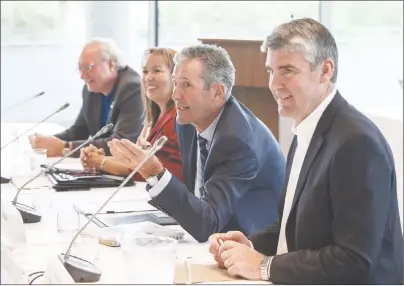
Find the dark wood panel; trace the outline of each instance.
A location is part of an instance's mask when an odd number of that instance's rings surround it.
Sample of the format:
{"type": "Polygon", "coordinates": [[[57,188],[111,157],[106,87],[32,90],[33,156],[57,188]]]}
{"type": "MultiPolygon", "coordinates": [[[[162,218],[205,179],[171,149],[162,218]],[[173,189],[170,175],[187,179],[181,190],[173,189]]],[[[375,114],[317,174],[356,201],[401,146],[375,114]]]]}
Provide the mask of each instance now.
{"type": "Polygon", "coordinates": [[[279,116],[277,106],[277,104],[268,88],[255,88],[237,87],[237,86],[233,88],[233,94],[237,100],[241,102],[249,108],[271,131],[277,140],[279,140],[279,116]]]}
{"type": "Polygon", "coordinates": [[[223,47],[229,54],[236,70],[236,77],[235,86],[233,89],[233,94],[239,101],[243,103],[270,129],[277,140],[279,141],[279,117],[277,109],[277,105],[269,89],[268,84],[269,77],[265,67],[265,63],[266,55],[260,51],[261,41],[222,39],[200,39],[201,42],[207,44],[214,44],[223,47]]]}
{"type": "Polygon", "coordinates": [[[226,40],[220,39],[199,39],[206,44],[214,44],[223,48],[228,52],[235,67],[236,71],[236,78],[235,85],[239,86],[258,87],[264,87],[268,86],[269,77],[265,67],[266,54],[260,52],[261,41],[226,40]]]}

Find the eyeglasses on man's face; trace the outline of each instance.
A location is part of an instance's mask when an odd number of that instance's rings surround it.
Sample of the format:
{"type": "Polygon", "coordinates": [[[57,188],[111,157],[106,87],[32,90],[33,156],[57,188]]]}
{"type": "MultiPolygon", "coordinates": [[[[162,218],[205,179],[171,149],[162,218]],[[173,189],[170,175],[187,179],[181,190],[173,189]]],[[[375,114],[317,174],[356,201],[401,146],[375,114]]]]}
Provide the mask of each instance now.
{"type": "Polygon", "coordinates": [[[103,58],[97,63],[93,62],[89,63],[91,64],[83,65],[79,65],[78,67],[78,71],[81,73],[86,72],[84,73],[88,73],[90,72],[98,65],[99,65],[104,62],[108,60],[109,59],[103,58]]]}

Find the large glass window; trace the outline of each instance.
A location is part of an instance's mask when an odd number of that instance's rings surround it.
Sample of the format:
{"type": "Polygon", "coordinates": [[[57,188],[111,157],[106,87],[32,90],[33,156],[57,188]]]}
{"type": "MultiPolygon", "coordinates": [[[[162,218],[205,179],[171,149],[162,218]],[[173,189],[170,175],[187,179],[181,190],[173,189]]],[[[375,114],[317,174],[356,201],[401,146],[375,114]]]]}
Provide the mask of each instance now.
{"type": "Polygon", "coordinates": [[[63,25],[63,9],[66,5],[60,1],[1,1],[1,39],[2,43],[31,42],[35,42],[54,41],[62,38],[63,33],[60,33],[63,25]]]}
{"type": "Polygon", "coordinates": [[[319,1],[158,1],[159,15],[159,46],[166,46],[174,48],[179,48],[185,45],[191,44],[196,42],[198,38],[223,38],[242,39],[263,40],[270,32],[275,25],[294,17],[310,17],[315,19],[319,19],[319,1]]]}
{"type": "Polygon", "coordinates": [[[401,81],[403,77],[402,71],[403,65],[403,1],[331,1],[330,28],[337,41],[339,52],[339,72],[338,87],[348,100],[364,112],[401,119],[403,115],[403,105],[401,81]]]}
{"type": "Polygon", "coordinates": [[[127,62],[135,70],[140,71],[140,60],[144,51],[149,45],[149,9],[150,3],[146,1],[1,1],[1,105],[3,109],[13,105],[41,91],[45,91],[45,95],[11,111],[1,113],[1,121],[6,122],[36,122],[50,114],[67,101],[71,107],[48,120],[66,126],[70,126],[76,118],[82,103],[82,91],[83,83],[77,70],[78,58],[85,42],[92,37],[112,37],[124,51],[127,62]]]}

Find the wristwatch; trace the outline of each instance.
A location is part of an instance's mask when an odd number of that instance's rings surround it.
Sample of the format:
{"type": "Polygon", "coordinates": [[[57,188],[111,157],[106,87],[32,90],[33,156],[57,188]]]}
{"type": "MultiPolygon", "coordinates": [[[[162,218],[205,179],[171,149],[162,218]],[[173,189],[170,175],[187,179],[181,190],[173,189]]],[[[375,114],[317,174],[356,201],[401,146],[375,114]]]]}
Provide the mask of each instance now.
{"type": "Polygon", "coordinates": [[[272,260],[273,256],[265,256],[261,262],[259,266],[261,278],[264,281],[269,281],[270,276],[269,274],[269,270],[270,264],[272,260]]]}
{"type": "Polygon", "coordinates": [[[164,168],[159,174],[150,176],[146,179],[146,181],[151,187],[155,186],[160,179],[161,179],[164,174],[166,169],[164,168]]]}
{"type": "Polygon", "coordinates": [[[67,155],[71,150],[70,149],[70,142],[66,141],[64,145],[64,148],[62,152],[63,156],[67,155]]]}

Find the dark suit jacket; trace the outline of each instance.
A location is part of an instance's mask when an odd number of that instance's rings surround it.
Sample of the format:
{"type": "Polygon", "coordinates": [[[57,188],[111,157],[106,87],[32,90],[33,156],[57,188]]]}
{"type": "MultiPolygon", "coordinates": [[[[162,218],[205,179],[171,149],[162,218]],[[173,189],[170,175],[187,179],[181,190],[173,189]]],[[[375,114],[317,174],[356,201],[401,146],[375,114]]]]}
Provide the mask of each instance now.
{"type": "MultiPolygon", "coordinates": [[[[314,133],[301,170],[290,214],[286,226],[286,239],[289,252],[285,254],[274,256],[270,269],[270,276],[273,283],[301,284],[403,284],[403,238],[401,230],[396,189],[396,177],[393,157],[388,144],[379,130],[371,121],[350,105],[337,93],[323,114],[314,133]]],[[[276,254],[280,223],[261,233],[250,237],[256,250],[267,255],[276,254]]],[[[287,167],[287,178],[289,177],[293,156],[297,146],[295,137],[288,154],[287,167]]],[[[281,222],[283,209],[287,185],[285,186],[279,209],[281,222]]]]}
{"type": "MultiPolygon", "coordinates": [[[[104,136],[94,140],[91,144],[104,149],[107,155],[110,155],[109,149],[106,143],[113,138],[125,138],[135,142],[140,134],[143,125],[144,117],[144,108],[141,97],[141,89],[140,78],[137,72],[129,67],[126,67],[119,71],[118,76],[113,88],[113,97],[108,119],[107,123],[113,123],[114,127],[112,131],[104,136]]],[[[66,141],[72,141],[73,149],[80,145],[91,135],[93,135],[103,127],[101,118],[102,106],[102,98],[104,94],[89,92],[85,85],[83,88],[83,104],[75,122],[71,127],[64,131],[54,136],[66,141]]],[[[79,156],[80,152],[76,152],[73,156],[79,156]]]]}
{"type": "Polygon", "coordinates": [[[204,190],[200,199],[194,195],[194,186],[196,173],[197,155],[197,137],[196,129],[190,125],[177,125],[185,184],[181,183],[177,178],[173,176],[166,188],[148,203],[164,211],[177,220],[179,224],[199,242],[206,241],[211,234],[235,229],[243,232],[247,235],[264,228],[267,224],[277,220],[277,206],[285,175],[285,159],[278,144],[269,129],[260,121],[243,105],[239,103],[232,97],[226,104],[217,125],[206,162],[204,177],[204,190]]]}

